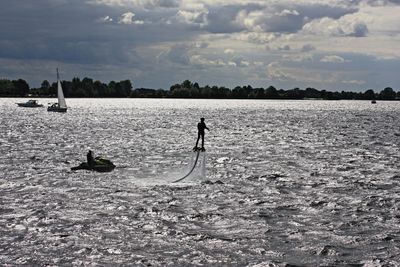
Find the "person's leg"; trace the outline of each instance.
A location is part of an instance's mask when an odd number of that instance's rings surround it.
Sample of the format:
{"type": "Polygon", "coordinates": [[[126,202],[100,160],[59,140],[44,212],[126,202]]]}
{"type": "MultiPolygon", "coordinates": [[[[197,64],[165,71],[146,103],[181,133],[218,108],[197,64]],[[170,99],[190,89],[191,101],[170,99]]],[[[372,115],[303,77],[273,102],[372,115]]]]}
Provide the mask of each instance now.
{"type": "Polygon", "coordinates": [[[201,135],[202,139],[202,148],[204,148],[204,133],[201,135]]]}
{"type": "Polygon", "coordinates": [[[198,136],[195,147],[199,146],[198,145],[198,144],[200,137],[200,133],[198,133],[198,136]]]}

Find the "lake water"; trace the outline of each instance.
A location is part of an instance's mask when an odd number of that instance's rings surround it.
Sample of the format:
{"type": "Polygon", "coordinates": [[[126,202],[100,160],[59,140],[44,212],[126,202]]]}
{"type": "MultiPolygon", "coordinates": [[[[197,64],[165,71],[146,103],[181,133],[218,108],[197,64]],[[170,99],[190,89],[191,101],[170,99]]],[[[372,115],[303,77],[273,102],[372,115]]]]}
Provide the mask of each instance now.
{"type": "MultiPolygon", "coordinates": [[[[399,191],[400,102],[379,102],[374,106],[368,101],[289,101],[136,99],[66,99],[70,110],[65,114],[47,112],[45,108],[31,109],[15,105],[28,99],[2,98],[0,105],[0,265],[18,265],[161,266],[400,266],[400,198],[399,191]],[[205,176],[200,171],[179,183],[171,183],[189,169],[197,134],[196,126],[201,116],[211,131],[206,133],[205,176]],[[85,160],[89,148],[113,161],[118,168],[109,173],[69,170],[85,160]]],[[[52,99],[40,99],[46,105],[52,99]]]]}

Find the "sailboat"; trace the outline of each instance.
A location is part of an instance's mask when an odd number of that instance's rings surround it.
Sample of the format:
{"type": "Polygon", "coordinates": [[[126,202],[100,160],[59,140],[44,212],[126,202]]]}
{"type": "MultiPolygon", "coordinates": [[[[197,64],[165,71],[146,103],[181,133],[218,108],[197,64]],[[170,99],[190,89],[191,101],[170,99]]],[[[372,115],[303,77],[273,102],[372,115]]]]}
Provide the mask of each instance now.
{"type": "Polygon", "coordinates": [[[65,112],[67,111],[67,107],[61,84],[58,71],[58,67],[57,69],[57,91],[58,103],[54,103],[50,106],[48,106],[47,111],[60,112],[65,112]]]}

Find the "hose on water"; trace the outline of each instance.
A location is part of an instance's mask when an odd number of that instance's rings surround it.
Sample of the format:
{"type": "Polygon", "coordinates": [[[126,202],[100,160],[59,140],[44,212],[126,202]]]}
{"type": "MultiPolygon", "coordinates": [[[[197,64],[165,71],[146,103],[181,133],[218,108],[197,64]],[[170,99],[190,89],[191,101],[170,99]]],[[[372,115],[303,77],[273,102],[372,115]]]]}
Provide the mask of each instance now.
{"type": "Polygon", "coordinates": [[[200,152],[200,150],[197,150],[197,153],[195,161],[192,168],[191,169],[186,175],[181,178],[180,178],[177,180],[173,181],[173,183],[179,182],[186,178],[187,177],[192,173],[196,166],[199,158],[200,152]]]}

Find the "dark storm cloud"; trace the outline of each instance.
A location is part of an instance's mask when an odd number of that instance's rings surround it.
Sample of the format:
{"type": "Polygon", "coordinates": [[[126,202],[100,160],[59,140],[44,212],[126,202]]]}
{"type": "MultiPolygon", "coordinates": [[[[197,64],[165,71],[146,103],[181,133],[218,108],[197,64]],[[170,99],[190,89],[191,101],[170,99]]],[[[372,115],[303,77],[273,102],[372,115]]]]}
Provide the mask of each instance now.
{"type": "MultiPolygon", "coordinates": [[[[95,9],[88,9],[82,8],[81,1],[68,1],[70,2],[41,0],[33,1],[11,1],[7,0],[2,2],[0,12],[1,35],[7,37],[3,39],[8,41],[0,41],[0,56],[6,58],[48,59],[63,60],[82,62],[91,62],[94,58],[97,52],[95,50],[99,47],[98,43],[107,39],[97,24],[93,23],[102,13],[95,9]],[[2,8],[4,4],[7,8],[2,8]]],[[[106,47],[101,45],[103,50],[106,47]]]]}
{"type": "MultiPolygon", "coordinates": [[[[176,40],[182,38],[185,33],[180,26],[165,25],[163,20],[165,15],[174,16],[175,11],[153,12],[151,19],[156,23],[147,25],[126,25],[117,23],[122,14],[129,11],[122,7],[114,7],[89,5],[82,1],[78,0],[61,1],[47,0],[23,1],[4,0],[0,4],[0,33],[2,37],[0,41],[0,57],[5,58],[49,60],[55,60],[64,62],[89,64],[93,63],[116,64],[123,63],[138,64],[145,64],[136,51],[137,46],[147,43],[176,40]],[[108,20],[100,20],[106,16],[108,20]],[[163,34],[166,30],[170,34],[163,34]],[[162,28],[158,24],[164,24],[162,28]]],[[[147,18],[139,12],[146,13],[140,10],[134,17],[141,20],[147,18]]],[[[173,5],[173,1],[157,1],[163,5],[173,5]]]]}
{"type": "MultiPolygon", "coordinates": [[[[2,37],[0,44],[0,57],[5,58],[54,60],[74,63],[88,64],[95,63],[116,64],[120,63],[145,64],[136,51],[136,47],[161,42],[188,40],[205,30],[211,33],[229,33],[253,30],[252,27],[257,27],[266,32],[298,32],[307,21],[322,17],[338,18],[346,14],[355,12],[355,8],[347,7],[320,5],[265,6],[261,4],[205,6],[207,11],[190,17],[190,22],[185,17],[183,22],[175,19],[178,14],[185,14],[177,8],[179,2],[175,0],[160,0],[126,1],[132,4],[127,6],[95,3],[93,1],[71,0],[45,0],[25,1],[3,0],[0,4],[0,33],[2,37]],[[121,20],[121,15],[129,13],[136,20],[131,23],[121,20]],[[132,9],[136,5],[155,8],[152,10],[132,9]]],[[[362,35],[365,30],[361,25],[353,35],[362,35]]]]}

